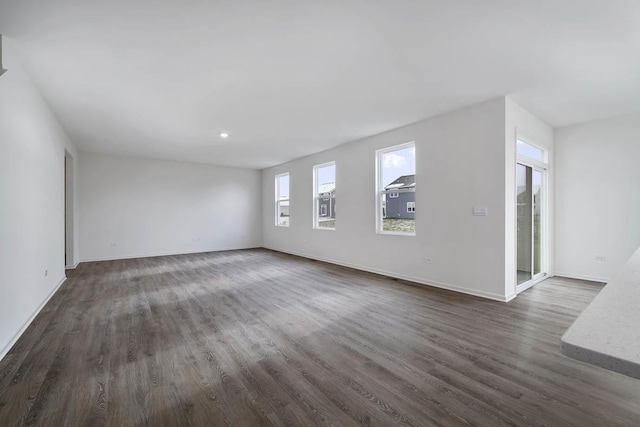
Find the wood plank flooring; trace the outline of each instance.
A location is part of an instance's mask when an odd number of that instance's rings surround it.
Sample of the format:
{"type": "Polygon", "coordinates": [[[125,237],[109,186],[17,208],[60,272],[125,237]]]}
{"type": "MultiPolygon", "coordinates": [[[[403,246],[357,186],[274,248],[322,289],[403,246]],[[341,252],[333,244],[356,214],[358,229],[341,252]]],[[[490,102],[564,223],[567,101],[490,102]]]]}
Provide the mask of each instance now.
{"type": "Polygon", "coordinates": [[[599,291],[602,285],[567,279],[548,279],[506,304],[431,288],[265,250],[249,250],[80,264],[0,364],[0,425],[87,426],[271,425],[282,426],[324,425],[489,426],[517,425],[575,426],[640,425],[640,381],[564,357],[559,351],[559,337],[599,291]]]}

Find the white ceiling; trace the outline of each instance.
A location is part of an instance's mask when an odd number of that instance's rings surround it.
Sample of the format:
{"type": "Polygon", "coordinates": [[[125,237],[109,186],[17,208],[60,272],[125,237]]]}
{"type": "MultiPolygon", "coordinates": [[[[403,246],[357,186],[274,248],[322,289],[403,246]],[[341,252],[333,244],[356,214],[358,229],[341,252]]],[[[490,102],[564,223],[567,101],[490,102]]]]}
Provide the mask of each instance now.
{"type": "Polygon", "coordinates": [[[498,96],[510,95],[525,108],[556,127],[640,110],[640,0],[481,0],[401,1],[305,0],[280,1],[257,0],[0,0],[0,32],[7,36],[73,141],[83,150],[257,168],[263,168],[498,96]],[[223,142],[217,135],[224,131],[232,136],[223,142]]]}

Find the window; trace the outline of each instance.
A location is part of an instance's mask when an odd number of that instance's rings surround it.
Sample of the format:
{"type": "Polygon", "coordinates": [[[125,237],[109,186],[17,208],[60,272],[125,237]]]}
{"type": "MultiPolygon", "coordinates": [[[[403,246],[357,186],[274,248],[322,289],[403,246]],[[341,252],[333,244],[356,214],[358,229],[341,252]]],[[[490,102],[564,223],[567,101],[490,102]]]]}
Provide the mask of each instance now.
{"type": "Polygon", "coordinates": [[[516,151],[518,155],[524,156],[537,161],[544,162],[545,160],[544,156],[545,152],[541,149],[525,142],[519,139],[518,138],[516,145],[516,151]]]}
{"type": "Polygon", "coordinates": [[[2,63],[2,36],[0,33],[0,76],[6,72],[7,70],[3,68],[2,63]]]}
{"type": "Polygon", "coordinates": [[[336,199],[335,195],[336,189],[336,167],[335,162],[326,163],[314,166],[313,171],[314,193],[313,226],[317,229],[323,229],[334,230],[336,221],[335,215],[336,211],[336,199]]]}
{"type": "Polygon", "coordinates": [[[376,205],[377,233],[394,234],[415,235],[415,207],[416,183],[415,143],[411,142],[376,151],[376,193],[377,201],[376,205]]]}
{"type": "Polygon", "coordinates": [[[275,225],[278,226],[288,227],[290,216],[289,211],[290,207],[289,192],[289,173],[284,173],[275,176],[275,225]]]}

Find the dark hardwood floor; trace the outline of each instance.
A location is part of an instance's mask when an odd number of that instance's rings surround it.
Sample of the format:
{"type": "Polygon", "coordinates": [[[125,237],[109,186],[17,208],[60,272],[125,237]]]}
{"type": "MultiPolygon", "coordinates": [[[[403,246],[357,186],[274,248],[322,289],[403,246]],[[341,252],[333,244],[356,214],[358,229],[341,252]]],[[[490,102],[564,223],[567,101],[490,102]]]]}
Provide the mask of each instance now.
{"type": "Polygon", "coordinates": [[[90,426],[167,425],[485,425],[573,426],[640,425],[640,381],[564,357],[559,351],[559,338],[602,287],[598,284],[565,279],[551,279],[535,286],[507,304],[417,285],[265,250],[251,250],[80,264],[0,364],[0,425],[90,426]]]}

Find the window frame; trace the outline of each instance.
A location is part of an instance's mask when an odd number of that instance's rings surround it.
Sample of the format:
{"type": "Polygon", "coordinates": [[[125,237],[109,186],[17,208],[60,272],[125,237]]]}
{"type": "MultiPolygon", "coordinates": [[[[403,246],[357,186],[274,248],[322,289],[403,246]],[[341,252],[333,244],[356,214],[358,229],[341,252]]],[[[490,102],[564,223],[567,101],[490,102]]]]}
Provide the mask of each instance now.
{"type": "MultiPolygon", "coordinates": [[[[395,145],[376,150],[375,155],[375,204],[376,218],[375,225],[377,234],[394,235],[400,236],[415,237],[417,230],[417,218],[414,219],[415,223],[414,232],[385,231],[383,222],[384,218],[383,213],[383,206],[386,207],[387,199],[399,197],[399,193],[411,192],[416,193],[417,184],[413,190],[407,190],[397,189],[393,191],[384,191],[382,159],[384,154],[412,147],[417,151],[415,140],[404,143],[395,145]],[[397,193],[396,197],[383,198],[383,194],[391,194],[397,193]]],[[[416,185],[417,183],[417,161],[415,165],[416,185]]],[[[415,208],[415,197],[414,199],[414,210],[415,208]]]]}
{"type": "Polygon", "coordinates": [[[289,227],[291,219],[290,210],[289,213],[289,221],[285,224],[280,224],[279,221],[280,217],[281,203],[285,201],[289,203],[289,210],[290,208],[290,197],[291,199],[290,190],[290,186],[291,180],[289,171],[284,173],[276,174],[274,178],[275,182],[275,209],[274,213],[275,225],[277,227],[289,227]],[[289,177],[289,195],[287,199],[280,199],[280,178],[285,177],[289,177]]]}
{"type": "MultiPolygon", "coordinates": [[[[313,216],[312,221],[313,229],[335,231],[335,227],[321,227],[319,224],[320,213],[321,209],[319,208],[320,200],[326,198],[320,196],[319,190],[318,173],[319,169],[326,167],[334,166],[335,170],[334,177],[335,188],[337,189],[337,166],[336,161],[331,161],[329,162],[322,163],[313,166],[313,191],[312,195],[313,205],[312,214],[313,216]]],[[[329,195],[328,199],[330,200],[331,196],[329,195]]],[[[329,218],[330,216],[330,212],[328,212],[329,218]]],[[[335,221],[336,225],[337,221],[335,221]]]]}
{"type": "Polygon", "coordinates": [[[413,212],[411,213],[415,213],[415,201],[411,202],[407,202],[407,207],[406,205],[407,213],[413,212]],[[413,206],[410,206],[411,205],[413,206]]]}

